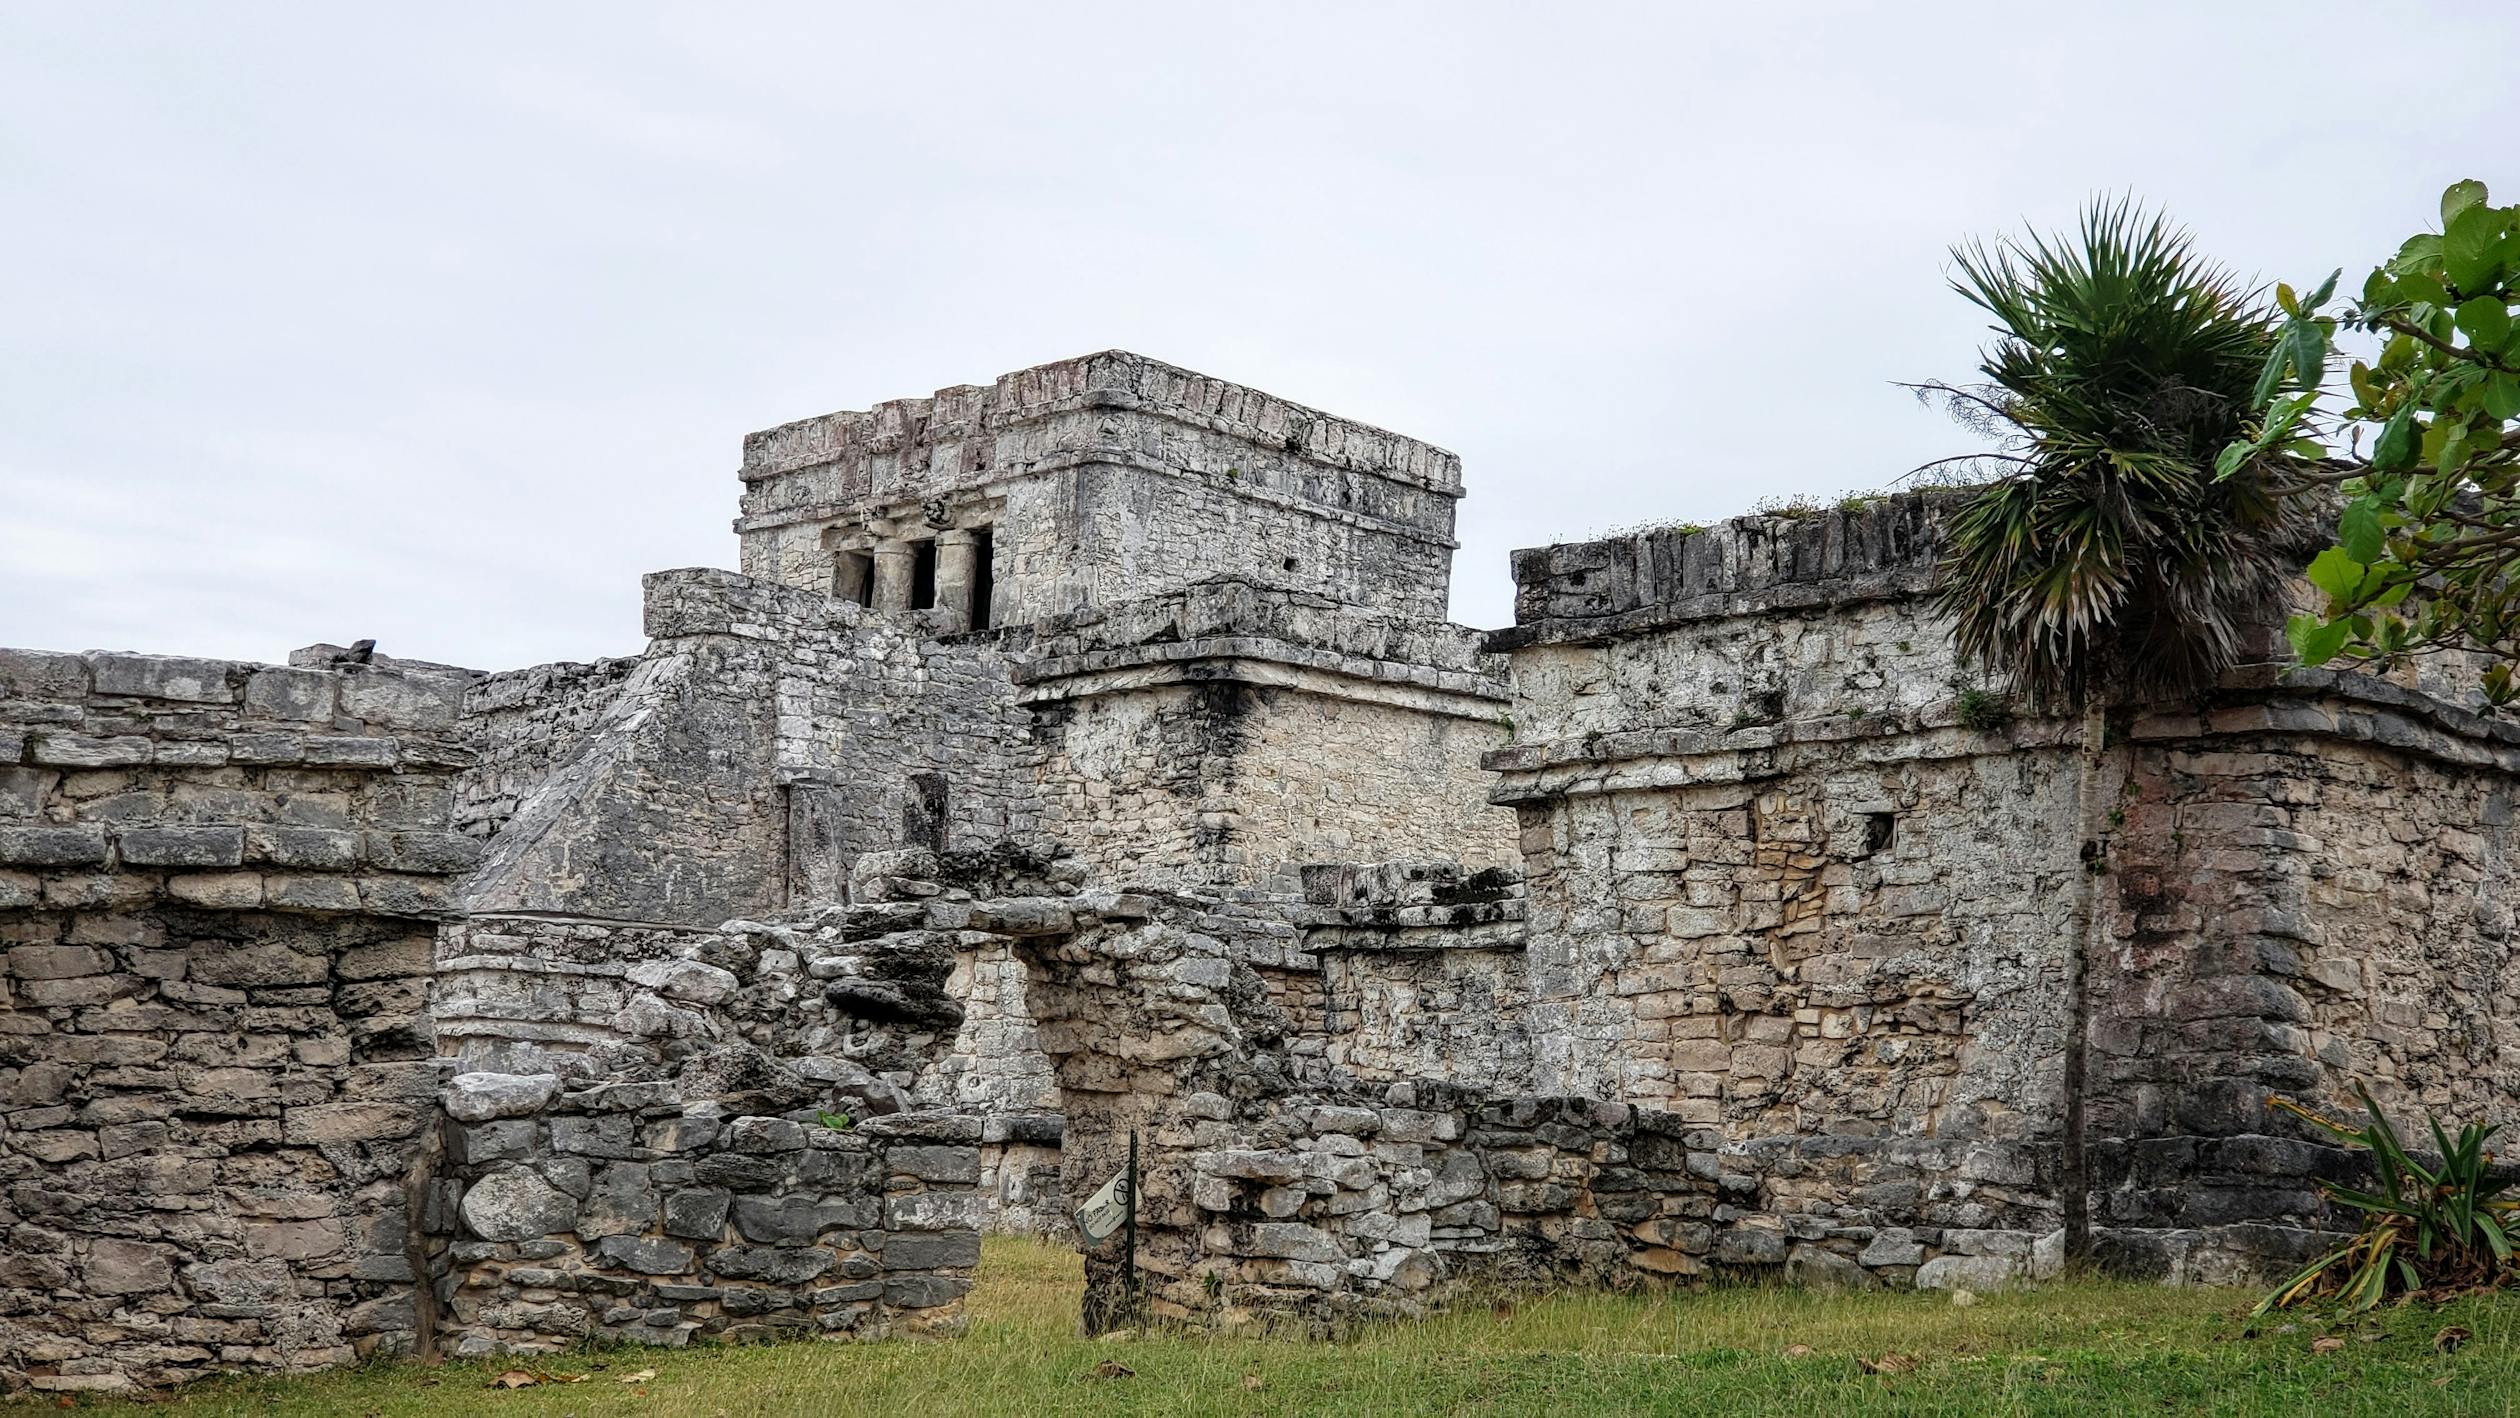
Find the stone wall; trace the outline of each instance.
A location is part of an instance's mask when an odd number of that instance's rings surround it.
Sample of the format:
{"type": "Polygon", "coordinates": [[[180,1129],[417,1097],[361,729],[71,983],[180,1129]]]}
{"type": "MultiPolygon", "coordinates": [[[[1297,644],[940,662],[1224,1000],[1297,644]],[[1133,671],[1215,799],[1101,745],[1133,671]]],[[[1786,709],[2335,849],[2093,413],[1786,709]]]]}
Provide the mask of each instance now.
{"type": "MultiPolygon", "coordinates": [[[[1848,1136],[1738,1140],[1670,1113],[1606,1100],[1493,1091],[1426,1079],[1375,1085],[1304,1077],[1290,1021],[1203,901],[1155,895],[1100,904],[1082,898],[1042,913],[1044,929],[1018,943],[1032,970],[1031,1002],[1064,1099],[1068,1194],[1098,1187],[1123,1164],[1134,1132],[1142,1161],[1138,1252],[1142,1305],[1157,1318],[1330,1330],[1352,1319],[1418,1313],[1470,1287],[1659,1284],[1725,1271],[1847,1284],[1993,1285],[2057,1265],[2052,1200],[2013,1152],[1981,1141],[1848,1136]]],[[[1088,1325],[1128,1322],[1131,1312],[1116,1246],[1088,1253],[1088,1325]]]]}
{"type": "Polygon", "coordinates": [[[411,1185],[425,1173],[435,1086],[428,978],[431,933],[478,848],[451,829],[452,779],[471,759],[456,726],[462,678],[370,667],[311,669],[121,654],[66,655],[0,650],[0,1206],[0,1387],[106,1391],[236,1368],[312,1368],[412,1348],[426,1332],[413,1298],[411,1185]]]}
{"type": "Polygon", "coordinates": [[[762,579],[824,592],[832,588],[835,538],[931,538],[937,528],[995,524],[996,624],[1027,622],[1085,606],[1114,604],[1221,573],[1255,577],[1401,613],[1437,618],[1445,611],[1460,463],[1450,452],[1126,352],[1112,351],[1014,372],[994,382],[781,425],[744,440],[743,570],[762,579]]]}
{"type": "MultiPolygon", "coordinates": [[[[2074,725],[2031,717],[1957,664],[1927,593],[1949,493],[1800,518],[1761,518],[1517,554],[1521,624],[1490,642],[1513,653],[1518,742],[1487,759],[1521,817],[1529,892],[1529,967],[1542,1086],[1594,1090],[1675,1112],[1744,1146],[1874,1139],[1971,1148],[1980,1166],[2016,1180],[2027,1226],[2052,1202],[2060,1131],[2066,903],[2074,875],[2074,725]]],[[[2267,668],[2238,673],[2205,707],[2123,707],[2106,778],[2113,828],[2090,984],[2096,1212],[2114,1260],[2151,1273],[2227,1278],[2295,1256],[2333,1221],[2310,1184],[2341,1159],[2263,1103],[2275,1090],[2348,1112],[2347,1082],[2363,1079],[2407,1122],[2419,1107],[2497,1118],[2511,1096],[2495,1027],[2516,985],[2502,894],[2516,733],[2406,684],[2267,668]]],[[[2270,606],[2257,653],[2278,658],[2270,606]]]]}
{"type": "Polygon", "coordinates": [[[455,826],[470,835],[486,837],[498,831],[556,767],[574,756],[639,662],[639,657],[617,657],[586,663],[555,663],[480,677],[467,688],[463,712],[466,726],[478,748],[478,759],[458,780],[455,826]]]}
{"type": "Polygon", "coordinates": [[[979,1119],[937,1114],[896,1114],[837,1129],[817,1120],[811,1083],[747,1047],[695,1051],[676,1070],[593,1055],[569,1076],[462,1073],[448,1087],[448,1175],[433,1188],[429,1218],[444,1310],[442,1347],[456,1355],[542,1351],[590,1340],[667,1344],[843,1334],[862,1337],[953,1328],[978,1255],[979,1119]]]}
{"type": "Polygon", "coordinates": [[[997,637],[938,640],[920,619],[877,616],[857,606],[717,570],[660,572],[647,578],[649,648],[578,743],[502,830],[470,892],[473,909],[490,913],[555,912],[691,927],[842,899],[850,863],[860,852],[918,844],[957,846],[1027,831],[1032,809],[1016,790],[1027,734],[997,637]]]}
{"type": "Polygon", "coordinates": [[[1332,1077],[1362,1083],[1440,1079],[1465,1088],[1503,1093],[1525,1085],[1533,1071],[1525,968],[1524,901],[1519,873],[1496,867],[1469,873],[1453,862],[1312,865],[1304,869],[1305,903],[1294,912],[1304,950],[1316,963],[1318,984],[1297,1002],[1280,994],[1296,1035],[1291,1047],[1300,1054],[1317,1045],[1332,1077]]]}
{"type": "Polygon", "coordinates": [[[1104,613],[1082,614],[1045,624],[1015,674],[1035,717],[1040,754],[1033,791],[1045,833],[1099,870],[1200,891],[1264,890],[1295,897],[1305,861],[1447,858],[1477,868],[1511,864],[1514,853],[1510,815],[1487,805],[1480,755],[1505,739],[1503,688],[1494,661],[1477,653],[1471,631],[1356,611],[1319,597],[1241,581],[1215,580],[1104,613]]]}

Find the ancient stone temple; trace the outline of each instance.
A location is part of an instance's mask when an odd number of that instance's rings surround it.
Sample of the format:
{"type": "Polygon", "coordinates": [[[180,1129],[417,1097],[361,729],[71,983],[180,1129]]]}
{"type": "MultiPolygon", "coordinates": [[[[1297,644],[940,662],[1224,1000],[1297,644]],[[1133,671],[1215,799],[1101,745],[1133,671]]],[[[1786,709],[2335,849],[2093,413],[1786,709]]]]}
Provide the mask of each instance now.
{"type": "MultiPolygon", "coordinates": [[[[1928,594],[1948,493],[1518,553],[1516,625],[1486,634],[1444,622],[1460,464],[1444,450],[1117,351],[758,433],[744,441],[741,566],[648,576],[643,654],[489,674],[314,646],[275,666],[101,652],[0,652],[0,1382],[54,1391],[157,1385],[220,1369],[318,1367],[367,1354],[952,1329],[988,1226],[1065,1231],[1069,1209],[1140,1149],[1139,1291],[1107,1248],[1089,1255],[1087,1315],[1320,1328],[1422,1309],[1469,1285],[1661,1284],[1735,1272],[1841,1285],[1996,1285],[2058,1266],[2077,726],[2030,715],[1956,661],[1928,594]]],[[[2462,681],[2288,671],[2272,651],[2203,704],[2128,706],[2112,727],[2110,840],[2088,965],[2090,1205],[2099,1260],[2166,1279],[2234,1278],[2298,1254],[2332,1224],[2311,1186],[2342,1159],[2262,1105],[2271,1090],[2334,1107],[2362,1080],[2390,1107],[2507,1118],[2520,1062],[2510,884],[2520,732],[2469,711],[2462,681]]]]}

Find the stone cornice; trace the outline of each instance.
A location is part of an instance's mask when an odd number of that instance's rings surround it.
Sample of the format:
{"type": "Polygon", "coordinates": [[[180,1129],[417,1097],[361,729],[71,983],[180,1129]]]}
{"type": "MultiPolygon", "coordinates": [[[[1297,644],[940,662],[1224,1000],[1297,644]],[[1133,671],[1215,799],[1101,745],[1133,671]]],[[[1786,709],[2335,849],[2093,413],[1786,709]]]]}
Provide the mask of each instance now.
{"type": "Polygon", "coordinates": [[[1326,466],[1378,476],[1450,496],[1461,493],[1459,457],[1433,445],[1125,351],[1110,350],[1001,375],[991,386],[951,386],[928,398],[887,401],[866,412],[845,411],[804,419],[746,435],[741,478],[749,484],[836,460],[994,434],[1070,411],[1095,408],[1130,411],[1284,450],[1326,466]]]}
{"type": "MultiPolygon", "coordinates": [[[[1490,752],[1481,762],[1501,777],[1489,801],[1507,805],[1561,796],[1758,781],[1833,763],[1873,763],[1994,756],[2023,750],[2070,748],[2080,740],[2077,726],[2066,719],[2025,719],[1988,731],[1962,725],[1955,697],[1912,715],[1840,716],[1724,731],[1658,729],[1599,734],[1541,744],[1518,744],[1490,752]]],[[[2266,668],[2237,675],[2217,703],[2200,710],[2149,711],[2133,720],[2128,739],[2134,743],[2173,744],[2259,734],[2287,735],[2375,745],[2450,766],[2520,774],[2520,727],[2455,708],[2421,693],[2362,674],[2266,668]]]]}
{"type": "Polygon", "coordinates": [[[1505,718],[1509,696],[1495,680],[1467,673],[1348,655],[1262,637],[1230,636],[1099,651],[1033,660],[1017,668],[1018,702],[1034,705],[1191,683],[1224,681],[1288,690],[1497,723],[1505,718]]]}

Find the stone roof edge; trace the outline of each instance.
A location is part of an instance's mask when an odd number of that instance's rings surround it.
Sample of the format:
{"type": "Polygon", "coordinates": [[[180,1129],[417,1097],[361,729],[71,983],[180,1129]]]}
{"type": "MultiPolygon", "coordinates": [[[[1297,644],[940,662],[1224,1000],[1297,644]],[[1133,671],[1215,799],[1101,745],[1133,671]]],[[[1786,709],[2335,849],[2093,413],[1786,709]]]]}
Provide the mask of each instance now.
{"type": "Polygon", "coordinates": [[[1276,439],[1283,447],[1331,465],[1376,474],[1457,496],[1461,489],[1459,456],[1434,444],[1128,351],[1112,349],[1007,372],[988,385],[949,385],[928,397],[884,401],[865,411],[840,410],[746,434],[740,478],[752,483],[822,463],[854,451],[880,452],[918,442],[941,424],[962,436],[1013,427],[1076,408],[1101,407],[1128,409],[1255,441],[1276,439]]]}

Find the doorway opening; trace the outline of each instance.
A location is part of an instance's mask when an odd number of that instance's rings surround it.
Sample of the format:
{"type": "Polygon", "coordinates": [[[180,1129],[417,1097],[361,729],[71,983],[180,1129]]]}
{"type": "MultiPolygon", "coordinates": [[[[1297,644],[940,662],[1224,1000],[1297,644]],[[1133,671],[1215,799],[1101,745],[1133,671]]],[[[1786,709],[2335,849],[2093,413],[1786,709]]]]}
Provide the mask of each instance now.
{"type": "Polygon", "coordinates": [[[912,543],[913,559],[909,606],[910,610],[927,610],[935,608],[937,580],[937,542],[932,538],[912,543]]]}
{"type": "Polygon", "coordinates": [[[985,630],[992,626],[992,603],[994,591],[994,553],[992,529],[984,527],[975,530],[973,534],[969,616],[969,627],[974,630],[985,630]]]}

